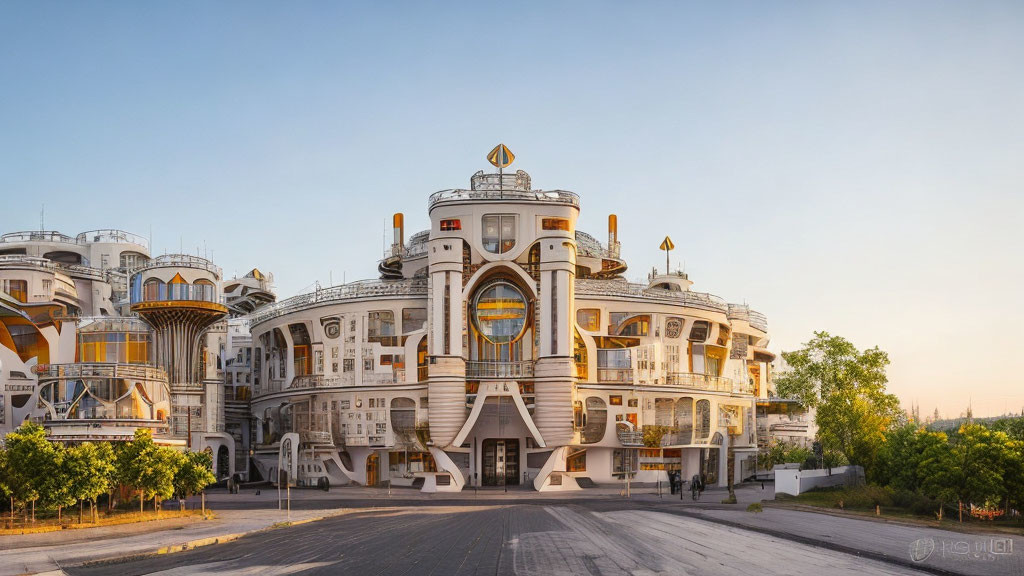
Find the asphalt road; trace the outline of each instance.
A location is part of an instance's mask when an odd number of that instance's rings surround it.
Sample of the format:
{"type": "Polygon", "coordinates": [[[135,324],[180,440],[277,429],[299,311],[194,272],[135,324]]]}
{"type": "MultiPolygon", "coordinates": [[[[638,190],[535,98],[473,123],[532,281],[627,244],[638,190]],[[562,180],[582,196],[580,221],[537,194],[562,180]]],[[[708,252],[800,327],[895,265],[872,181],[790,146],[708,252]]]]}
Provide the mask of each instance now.
{"type": "Polygon", "coordinates": [[[831,575],[855,574],[859,576],[916,574],[920,572],[823,548],[801,544],[750,531],[626,503],[581,501],[477,505],[415,506],[359,511],[313,523],[254,534],[233,542],[169,555],[147,557],[111,564],[66,568],[72,575],[203,574],[250,574],[264,576],[283,574],[448,575],[488,574],[527,576],[552,575],[732,575],[737,574],[819,576],[825,566],[831,575]]]}

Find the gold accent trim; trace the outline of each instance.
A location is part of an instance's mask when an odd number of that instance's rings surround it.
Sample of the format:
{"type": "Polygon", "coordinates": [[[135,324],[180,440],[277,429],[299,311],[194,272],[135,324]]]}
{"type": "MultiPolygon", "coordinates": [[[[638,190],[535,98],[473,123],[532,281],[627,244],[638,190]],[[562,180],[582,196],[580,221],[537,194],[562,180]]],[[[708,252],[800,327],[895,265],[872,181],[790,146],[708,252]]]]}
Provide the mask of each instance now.
{"type": "Polygon", "coordinates": [[[211,302],[191,300],[165,300],[163,301],[149,301],[136,303],[131,306],[131,311],[143,311],[165,309],[195,309],[221,313],[228,313],[227,307],[221,304],[211,302]]]}

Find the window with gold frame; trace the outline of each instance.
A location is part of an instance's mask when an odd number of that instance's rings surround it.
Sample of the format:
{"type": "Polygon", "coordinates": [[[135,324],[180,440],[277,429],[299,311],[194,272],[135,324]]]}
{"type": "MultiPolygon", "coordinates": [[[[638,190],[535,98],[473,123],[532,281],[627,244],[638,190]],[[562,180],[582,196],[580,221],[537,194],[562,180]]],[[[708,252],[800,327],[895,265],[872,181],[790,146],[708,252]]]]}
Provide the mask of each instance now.
{"type": "Polygon", "coordinates": [[[576,317],[577,323],[581,329],[591,332],[596,332],[600,330],[600,309],[594,308],[582,308],[577,310],[576,317]]]}

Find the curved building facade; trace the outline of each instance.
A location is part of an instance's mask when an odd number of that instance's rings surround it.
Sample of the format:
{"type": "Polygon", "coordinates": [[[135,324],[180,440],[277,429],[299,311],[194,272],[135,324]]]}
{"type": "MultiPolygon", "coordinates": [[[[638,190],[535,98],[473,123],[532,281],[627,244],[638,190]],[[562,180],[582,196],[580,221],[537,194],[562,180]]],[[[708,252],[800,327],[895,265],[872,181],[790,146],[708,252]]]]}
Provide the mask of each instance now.
{"type": "Polygon", "coordinates": [[[431,228],[405,238],[402,214],[395,217],[395,240],[389,255],[380,263],[381,279],[322,289],[258,309],[248,317],[256,362],[252,402],[255,462],[264,477],[275,478],[284,467],[298,483],[389,483],[421,486],[426,491],[458,490],[468,486],[526,485],[541,491],[578,489],[581,476],[596,482],[667,480],[667,472],[703,473],[712,484],[725,484],[730,473],[738,480],[754,473],[756,449],[756,395],[767,388],[771,361],[765,317],[744,306],[731,305],[716,296],[694,291],[686,274],[652,274],[646,284],[631,283],[622,278],[627,266],[620,256],[616,216],[610,216],[607,245],[576,228],[581,198],[572,192],[535,190],[527,173],[474,175],[468,189],[441,191],[428,197],[431,228]]]}

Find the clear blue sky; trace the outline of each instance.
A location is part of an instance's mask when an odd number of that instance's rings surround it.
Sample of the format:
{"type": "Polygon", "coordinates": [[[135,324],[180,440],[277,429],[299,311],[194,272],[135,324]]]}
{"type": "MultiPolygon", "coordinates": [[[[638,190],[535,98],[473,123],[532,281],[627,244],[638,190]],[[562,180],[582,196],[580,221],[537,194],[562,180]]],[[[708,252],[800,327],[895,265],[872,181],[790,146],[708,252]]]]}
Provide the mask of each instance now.
{"type": "Polygon", "coordinates": [[[1024,408],[1024,356],[1021,343],[1024,230],[1024,2],[744,3],[456,3],[58,2],[6,2],[0,12],[0,232],[38,228],[40,205],[46,204],[46,227],[70,233],[111,226],[153,236],[155,253],[206,246],[229,274],[257,266],[275,273],[281,296],[290,296],[315,282],[373,277],[385,223],[393,211],[405,211],[411,232],[427,226],[426,195],[438,189],[466,186],[492,146],[503,140],[538,187],[571,189],[583,195],[581,227],[603,238],[607,213],[618,212],[623,250],[635,278],[663,260],[657,244],[669,233],[698,288],[767,312],[776,350],[793,349],[819,328],[846,336],[860,346],[879,345],[892,354],[891,389],[905,400],[955,416],[972,400],[977,415],[1024,408]]]}

